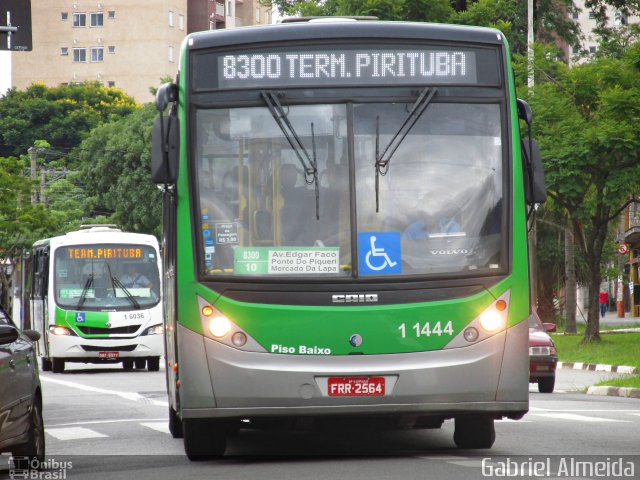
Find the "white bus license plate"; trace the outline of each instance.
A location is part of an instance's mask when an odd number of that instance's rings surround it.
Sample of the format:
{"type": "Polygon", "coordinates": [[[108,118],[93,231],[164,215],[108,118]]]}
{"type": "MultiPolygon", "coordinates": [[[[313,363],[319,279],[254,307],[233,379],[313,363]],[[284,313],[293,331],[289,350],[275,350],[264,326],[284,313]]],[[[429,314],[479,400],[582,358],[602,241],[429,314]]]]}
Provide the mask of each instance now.
{"type": "Polygon", "coordinates": [[[328,377],[328,396],[384,396],[385,392],[385,379],[382,377],[328,377]]]}
{"type": "Polygon", "coordinates": [[[104,352],[99,352],[99,357],[102,358],[112,359],[115,358],[119,358],[119,353],[121,353],[116,351],[112,352],[106,352],[102,351],[104,352]]]}

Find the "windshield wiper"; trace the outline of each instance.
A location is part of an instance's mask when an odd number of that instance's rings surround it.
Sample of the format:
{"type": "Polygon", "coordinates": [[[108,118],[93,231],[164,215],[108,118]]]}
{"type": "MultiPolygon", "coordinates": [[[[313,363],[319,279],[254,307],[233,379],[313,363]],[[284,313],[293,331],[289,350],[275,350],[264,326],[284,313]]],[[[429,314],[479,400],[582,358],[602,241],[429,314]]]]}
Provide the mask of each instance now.
{"type": "Polygon", "coordinates": [[[84,303],[87,294],[90,287],[93,282],[94,277],[93,274],[89,274],[82,291],[77,305],[75,308],[80,309],[84,303]]]}
{"type": "Polygon", "coordinates": [[[122,289],[126,296],[129,301],[131,302],[135,309],[141,309],[139,302],[135,298],[122,283],[118,278],[113,276],[111,272],[109,264],[107,264],[107,267],[110,278],[111,279],[112,289],[114,293],[114,297],[117,297],[116,291],[116,287],[122,289]]]}
{"type": "Polygon", "coordinates": [[[309,155],[289,119],[276,94],[272,91],[268,91],[262,90],[261,95],[276,123],[284,135],[297,157],[303,169],[305,182],[308,185],[314,184],[315,188],[316,212],[316,219],[319,220],[319,187],[317,163],[315,142],[314,127],[313,121],[311,124],[312,148],[312,156],[309,155]]]}
{"type": "Polygon", "coordinates": [[[375,176],[376,212],[379,212],[379,176],[383,176],[387,174],[389,169],[389,163],[395,152],[415,124],[420,118],[430,103],[437,90],[436,86],[435,88],[426,87],[419,95],[404,121],[380,155],[379,150],[379,115],[376,119],[376,141],[375,152],[376,158],[375,167],[376,171],[375,176]]]}

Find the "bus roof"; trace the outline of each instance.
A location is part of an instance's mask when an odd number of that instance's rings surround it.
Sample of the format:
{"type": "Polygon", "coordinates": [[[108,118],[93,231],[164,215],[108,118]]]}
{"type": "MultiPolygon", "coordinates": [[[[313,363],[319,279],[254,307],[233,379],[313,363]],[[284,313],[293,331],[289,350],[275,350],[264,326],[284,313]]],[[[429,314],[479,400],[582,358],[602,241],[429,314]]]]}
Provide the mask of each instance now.
{"type": "Polygon", "coordinates": [[[192,33],[187,38],[186,45],[191,49],[198,49],[262,43],[267,41],[274,42],[323,40],[328,41],[342,41],[346,39],[378,41],[385,42],[394,37],[409,40],[451,41],[500,45],[503,43],[503,34],[498,30],[490,28],[445,24],[405,22],[369,21],[354,21],[352,22],[297,22],[273,25],[242,27],[238,28],[214,30],[192,33]]]}
{"type": "Polygon", "coordinates": [[[109,243],[141,243],[151,245],[158,246],[157,239],[153,235],[129,232],[124,232],[115,225],[83,225],[80,230],[69,232],[63,235],[39,240],[33,244],[33,248],[48,246],[54,246],[96,243],[96,244],[109,243]]]}

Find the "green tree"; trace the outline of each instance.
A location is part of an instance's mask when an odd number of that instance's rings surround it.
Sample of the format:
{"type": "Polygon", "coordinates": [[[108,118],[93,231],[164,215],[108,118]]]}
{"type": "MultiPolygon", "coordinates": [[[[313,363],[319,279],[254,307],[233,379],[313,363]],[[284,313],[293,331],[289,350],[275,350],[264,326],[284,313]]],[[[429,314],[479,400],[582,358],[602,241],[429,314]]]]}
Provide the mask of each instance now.
{"type": "Polygon", "coordinates": [[[159,191],[150,176],[150,150],[152,125],[157,112],[152,104],[148,104],[129,116],[118,121],[105,124],[91,131],[76,152],[82,167],[82,175],[85,191],[93,193],[89,203],[94,210],[112,211],[111,220],[129,231],[149,233],[160,235],[161,208],[162,199],[159,191]]]}
{"type": "Polygon", "coordinates": [[[540,141],[549,193],[555,202],[567,210],[576,243],[584,258],[588,274],[589,306],[584,342],[599,341],[598,293],[602,277],[602,266],[607,247],[607,237],[610,225],[630,201],[630,196],[639,192],[640,162],[638,155],[640,148],[640,45],[636,45],[621,58],[599,58],[590,63],[576,66],[571,69],[560,69],[553,81],[537,84],[529,99],[536,115],[535,134],[540,141]]]}
{"type": "Polygon", "coordinates": [[[136,101],[117,88],[106,88],[96,83],[86,83],[79,85],[64,85],[56,87],[47,87],[41,83],[35,83],[23,91],[15,89],[9,90],[5,96],[0,99],[0,154],[16,156],[23,154],[38,139],[44,139],[54,148],[68,151],[79,144],[91,129],[103,123],[126,116],[137,108],[136,101]]]}

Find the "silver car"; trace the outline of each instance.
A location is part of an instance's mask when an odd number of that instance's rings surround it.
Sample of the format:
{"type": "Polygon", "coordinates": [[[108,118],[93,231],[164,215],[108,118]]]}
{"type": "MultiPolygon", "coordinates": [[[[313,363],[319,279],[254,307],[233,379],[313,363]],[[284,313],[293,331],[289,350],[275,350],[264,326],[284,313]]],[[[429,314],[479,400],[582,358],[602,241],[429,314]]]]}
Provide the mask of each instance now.
{"type": "Polygon", "coordinates": [[[14,459],[23,458],[36,459],[40,462],[44,461],[45,447],[44,426],[42,412],[42,393],[34,344],[40,337],[39,332],[32,330],[21,331],[0,306],[0,452],[12,452],[14,459]]]}

